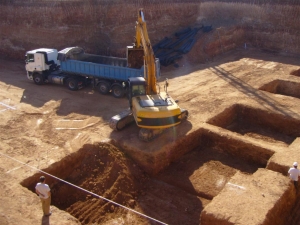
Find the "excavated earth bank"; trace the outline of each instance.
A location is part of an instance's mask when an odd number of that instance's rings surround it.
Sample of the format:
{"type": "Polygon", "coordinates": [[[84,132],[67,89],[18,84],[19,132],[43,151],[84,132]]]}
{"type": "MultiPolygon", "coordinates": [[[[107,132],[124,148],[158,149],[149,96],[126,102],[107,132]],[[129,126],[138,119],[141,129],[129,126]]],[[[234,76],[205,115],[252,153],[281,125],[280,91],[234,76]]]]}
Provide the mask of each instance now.
{"type": "MultiPolygon", "coordinates": [[[[275,80],[271,82],[267,84],[266,84],[259,89],[262,90],[267,91],[271,93],[289,96],[297,98],[300,98],[299,85],[299,83],[281,80],[275,80]]],[[[292,75],[294,75],[293,73],[292,75]]]]}

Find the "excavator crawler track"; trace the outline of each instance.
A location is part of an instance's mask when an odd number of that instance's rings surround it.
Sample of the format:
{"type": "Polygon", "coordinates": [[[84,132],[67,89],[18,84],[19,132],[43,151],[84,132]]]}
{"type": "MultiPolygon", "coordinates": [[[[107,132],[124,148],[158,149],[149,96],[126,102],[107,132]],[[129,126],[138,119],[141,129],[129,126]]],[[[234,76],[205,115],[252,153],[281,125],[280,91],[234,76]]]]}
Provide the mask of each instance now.
{"type": "Polygon", "coordinates": [[[119,131],[126,127],[128,125],[135,121],[132,113],[130,109],[127,109],[114,116],[110,119],[109,124],[110,128],[114,130],[119,131]]]}

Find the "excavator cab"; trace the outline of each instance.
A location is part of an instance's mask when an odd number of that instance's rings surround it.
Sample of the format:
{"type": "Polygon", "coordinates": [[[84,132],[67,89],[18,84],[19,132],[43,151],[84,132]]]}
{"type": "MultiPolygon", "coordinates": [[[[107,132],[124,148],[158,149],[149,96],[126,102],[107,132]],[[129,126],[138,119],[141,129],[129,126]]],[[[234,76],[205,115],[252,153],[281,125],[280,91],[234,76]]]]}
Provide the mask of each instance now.
{"type": "Polygon", "coordinates": [[[146,95],[146,82],[144,78],[142,77],[133,77],[128,79],[128,95],[130,108],[132,108],[132,98],[137,96],[146,95]]]}

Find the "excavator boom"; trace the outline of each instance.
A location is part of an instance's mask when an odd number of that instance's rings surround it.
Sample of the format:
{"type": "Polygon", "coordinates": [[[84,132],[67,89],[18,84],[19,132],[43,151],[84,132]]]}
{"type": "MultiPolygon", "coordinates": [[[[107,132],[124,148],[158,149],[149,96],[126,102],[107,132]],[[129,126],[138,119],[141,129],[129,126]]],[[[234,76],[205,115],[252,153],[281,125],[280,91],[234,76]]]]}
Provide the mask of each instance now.
{"type": "Polygon", "coordinates": [[[139,49],[142,48],[144,52],[144,60],[146,68],[146,80],[147,84],[146,91],[147,94],[157,94],[156,85],[156,76],[155,57],[149,37],[147,29],[143,11],[140,9],[138,13],[138,18],[136,28],[135,48],[139,49]]]}

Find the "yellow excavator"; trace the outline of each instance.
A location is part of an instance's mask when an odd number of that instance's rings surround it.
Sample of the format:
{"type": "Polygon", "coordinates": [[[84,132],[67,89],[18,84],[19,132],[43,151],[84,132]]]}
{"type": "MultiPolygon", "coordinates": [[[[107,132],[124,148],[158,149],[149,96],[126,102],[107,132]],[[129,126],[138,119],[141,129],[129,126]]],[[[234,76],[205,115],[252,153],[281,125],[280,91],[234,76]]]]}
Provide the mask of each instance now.
{"type": "Polygon", "coordinates": [[[175,126],[179,124],[188,117],[188,111],[179,107],[176,101],[170,97],[167,91],[168,84],[168,80],[165,81],[164,89],[161,93],[160,88],[155,79],[160,76],[160,68],[159,59],[155,58],[154,52],[151,45],[148,34],[143,11],[141,8],[138,13],[138,20],[136,23],[136,33],[134,46],[127,46],[127,54],[128,66],[134,68],[139,68],[144,65],[144,77],[139,77],[129,78],[127,83],[129,103],[130,108],[111,118],[109,124],[111,128],[118,131],[122,129],[132,122],[136,122],[137,126],[141,128],[139,132],[139,138],[144,141],[150,141],[160,134],[161,134],[164,129],[175,126]]]}

